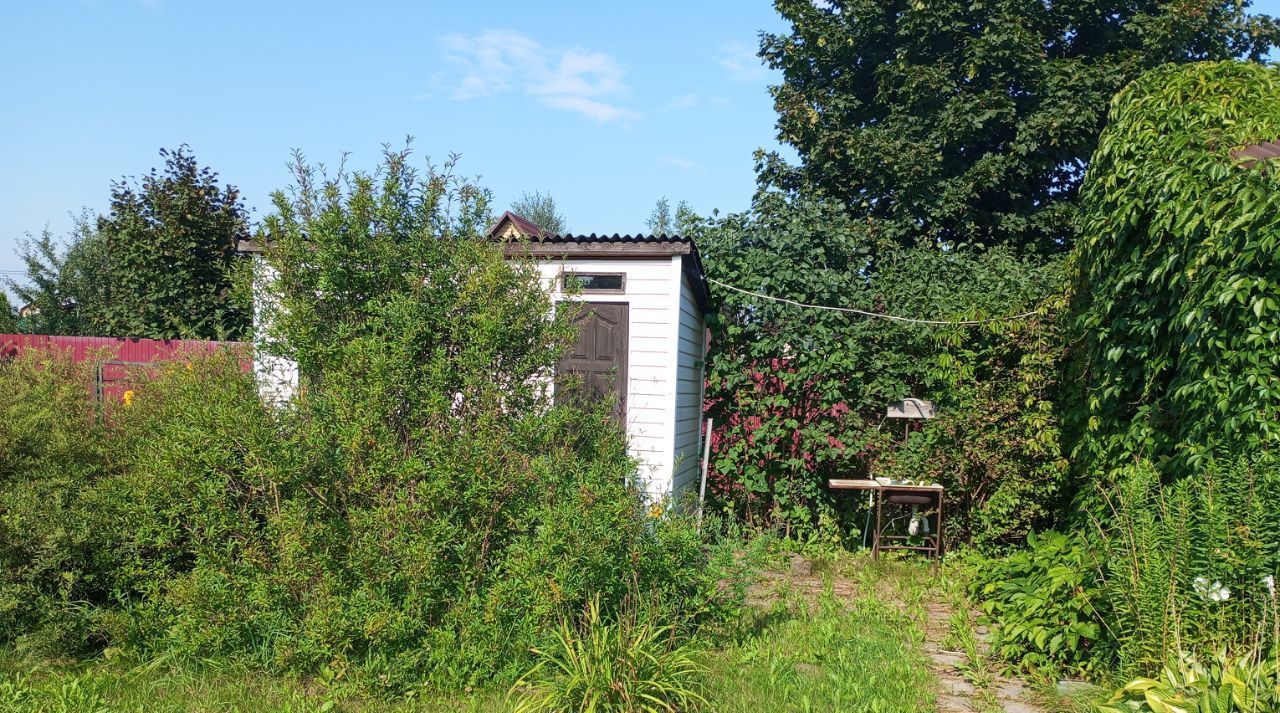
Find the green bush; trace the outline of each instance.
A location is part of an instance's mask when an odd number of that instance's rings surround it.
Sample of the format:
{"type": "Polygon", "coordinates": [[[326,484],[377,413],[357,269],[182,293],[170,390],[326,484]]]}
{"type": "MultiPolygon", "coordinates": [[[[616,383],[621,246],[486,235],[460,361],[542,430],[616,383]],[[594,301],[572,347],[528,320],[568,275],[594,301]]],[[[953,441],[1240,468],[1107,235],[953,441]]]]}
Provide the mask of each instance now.
{"type": "Polygon", "coordinates": [[[657,622],[657,608],[632,604],[623,608],[613,619],[602,615],[599,598],[593,598],[587,604],[576,625],[562,621],[550,646],[535,650],[539,662],[516,683],[509,696],[517,713],[577,713],[581,711],[604,713],[671,713],[693,710],[707,703],[700,692],[706,668],[697,661],[697,654],[689,644],[680,640],[674,628],[657,622]]]}
{"type": "Polygon", "coordinates": [[[1043,533],[1029,540],[1030,547],[979,569],[980,597],[993,624],[993,651],[1002,658],[1029,668],[1059,669],[1094,677],[1113,671],[1132,676],[1150,673],[1183,651],[1203,656],[1219,651],[1237,652],[1276,645],[1280,633],[1275,586],[1280,567],[1280,529],[1274,514],[1280,511],[1280,469],[1273,457],[1206,462],[1197,476],[1165,484],[1154,466],[1142,462],[1124,470],[1098,498],[1106,509],[1080,534],[1043,533]]]}
{"type": "Polygon", "coordinates": [[[94,511],[89,494],[95,483],[118,471],[124,456],[108,442],[109,432],[91,395],[92,373],[90,366],[73,364],[66,354],[27,352],[0,365],[0,452],[0,643],[13,642],[37,655],[83,650],[92,634],[84,613],[89,603],[102,601],[110,592],[111,582],[102,577],[96,562],[104,553],[104,535],[93,523],[94,511]]]}
{"type": "Polygon", "coordinates": [[[978,568],[978,593],[985,613],[993,623],[990,645],[994,656],[1030,669],[1042,669],[1092,677],[1107,672],[1114,661],[1113,643],[1105,627],[1110,612],[1103,591],[1097,556],[1080,537],[1053,532],[1028,536],[1028,548],[978,568]]]}
{"type": "MultiPolygon", "coordinates": [[[[1025,314],[1028,318],[965,326],[922,325],[797,306],[727,289],[717,289],[718,310],[709,322],[714,332],[707,385],[708,411],[716,420],[708,488],[720,507],[758,527],[777,527],[806,536],[824,524],[841,522],[827,479],[883,475],[938,479],[955,495],[949,532],[954,542],[973,539],[994,547],[1019,540],[1031,526],[1044,526],[1061,494],[1065,471],[1052,404],[1063,341],[1058,323],[1063,283],[1062,265],[1002,249],[982,250],[960,245],[940,252],[935,245],[878,250],[875,225],[851,219],[839,204],[764,190],[747,213],[730,215],[702,226],[697,234],[710,277],[747,290],[806,303],[941,320],[987,319],[1025,314]],[[934,400],[941,417],[902,446],[903,421],[885,422],[886,403],[911,396],[934,400]]],[[[862,519],[845,517],[845,532],[862,519]]]]}

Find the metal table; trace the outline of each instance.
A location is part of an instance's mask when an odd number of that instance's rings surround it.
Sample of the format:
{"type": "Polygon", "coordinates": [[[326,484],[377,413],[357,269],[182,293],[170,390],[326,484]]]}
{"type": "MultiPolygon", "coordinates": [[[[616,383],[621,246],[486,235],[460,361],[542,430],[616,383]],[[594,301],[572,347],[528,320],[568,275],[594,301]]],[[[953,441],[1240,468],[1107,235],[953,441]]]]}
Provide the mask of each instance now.
{"type": "Polygon", "coordinates": [[[875,502],[875,527],[872,531],[872,545],[873,555],[877,560],[881,551],[904,550],[924,552],[935,559],[940,558],[944,550],[944,539],[943,535],[945,499],[943,486],[937,484],[921,485],[893,484],[885,479],[829,479],[829,488],[836,490],[855,490],[872,492],[875,502]],[[925,497],[937,505],[937,522],[936,531],[922,538],[923,545],[908,544],[912,537],[903,535],[883,535],[882,530],[882,509],[885,498],[903,497],[925,497]],[[882,539],[887,543],[882,545],[882,539]]]}

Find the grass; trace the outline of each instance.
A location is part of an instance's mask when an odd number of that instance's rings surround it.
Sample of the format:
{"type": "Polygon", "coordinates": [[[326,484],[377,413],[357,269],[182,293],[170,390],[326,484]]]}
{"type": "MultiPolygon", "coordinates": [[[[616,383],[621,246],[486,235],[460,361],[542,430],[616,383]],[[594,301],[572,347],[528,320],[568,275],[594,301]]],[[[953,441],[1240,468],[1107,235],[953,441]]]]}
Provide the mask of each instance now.
{"type": "Polygon", "coordinates": [[[805,611],[772,624],[758,634],[722,652],[710,676],[708,696],[712,710],[759,710],[782,711],[843,710],[915,713],[933,708],[932,677],[914,642],[902,634],[911,627],[906,618],[883,603],[868,599],[847,603],[825,595],[814,612],[805,611]]]}
{"type": "Polygon", "coordinates": [[[500,693],[486,693],[474,696],[431,696],[424,700],[385,702],[333,695],[326,689],[235,667],[175,664],[159,660],[134,666],[117,661],[97,661],[74,665],[26,665],[12,659],[0,659],[0,711],[7,713],[397,713],[442,713],[447,710],[487,713],[505,710],[500,693]]]}
{"type": "MultiPolygon", "coordinates": [[[[793,711],[848,710],[881,713],[922,713],[933,710],[935,681],[921,648],[924,636],[921,623],[931,575],[924,565],[891,562],[873,565],[864,557],[842,557],[819,563],[819,577],[796,581],[779,573],[753,595],[753,603],[732,633],[726,634],[700,655],[706,673],[701,692],[707,701],[703,711],[793,711]]],[[[298,681],[235,667],[159,660],[137,665],[120,659],[36,666],[0,655],[0,711],[7,713],[214,713],[433,713],[447,711],[486,713],[509,710],[502,688],[467,695],[420,695],[417,700],[380,701],[344,694],[339,686],[329,688],[319,681],[298,681]]]]}

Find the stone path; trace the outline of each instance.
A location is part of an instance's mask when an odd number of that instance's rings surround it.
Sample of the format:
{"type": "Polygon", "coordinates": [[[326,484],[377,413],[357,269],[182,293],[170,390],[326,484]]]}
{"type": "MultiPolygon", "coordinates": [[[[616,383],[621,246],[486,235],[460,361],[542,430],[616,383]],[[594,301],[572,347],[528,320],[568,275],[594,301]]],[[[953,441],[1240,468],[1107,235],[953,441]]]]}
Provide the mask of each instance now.
{"type": "MultiPolygon", "coordinates": [[[[945,649],[943,644],[948,638],[949,624],[953,611],[946,602],[934,601],[926,604],[926,616],[924,652],[932,659],[932,668],[939,682],[938,713],[1045,713],[1044,709],[1032,701],[1030,693],[1021,682],[994,675],[991,685],[980,691],[964,674],[968,662],[966,652],[945,649]]],[[[985,632],[980,632],[980,646],[985,647],[985,632]]]]}

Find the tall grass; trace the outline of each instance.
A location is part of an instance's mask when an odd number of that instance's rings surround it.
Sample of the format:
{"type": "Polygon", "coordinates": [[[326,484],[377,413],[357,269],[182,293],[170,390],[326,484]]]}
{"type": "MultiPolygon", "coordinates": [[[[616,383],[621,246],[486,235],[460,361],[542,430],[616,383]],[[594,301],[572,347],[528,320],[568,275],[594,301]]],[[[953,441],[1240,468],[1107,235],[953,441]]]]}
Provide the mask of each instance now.
{"type": "Polygon", "coordinates": [[[577,622],[561,620],[551,646],[534,650],[539,662],[515,684],[509,695],[515,713],[671,713],[694,710],[707,704],[701,693],[706,668],[698,662],[696,650],[678,638],[675,628],[658,623],[656,607],[637,606],[632,598],[615,617],[603,615],[599,597],[589,600],[577,622]]]}

